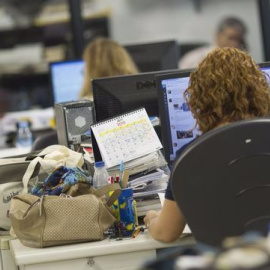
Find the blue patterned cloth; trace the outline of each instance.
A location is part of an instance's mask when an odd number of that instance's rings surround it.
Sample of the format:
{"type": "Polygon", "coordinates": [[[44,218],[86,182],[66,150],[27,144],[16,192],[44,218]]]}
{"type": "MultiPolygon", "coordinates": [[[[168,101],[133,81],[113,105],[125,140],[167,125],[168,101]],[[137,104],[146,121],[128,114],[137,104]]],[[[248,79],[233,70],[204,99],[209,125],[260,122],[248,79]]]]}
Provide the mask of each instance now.
{"type": "Polygon", "coordinates": [[[79,168],[68,168],[64,166],[60,166],[54,170],[43,183],[37,182],[30,192],[31,194],[39,196],[46,195],[59,195],[62,193],[66,192],[69,188],[77,183],[85,183],[90,185],[90,178],[85,175],[79,168]]]}

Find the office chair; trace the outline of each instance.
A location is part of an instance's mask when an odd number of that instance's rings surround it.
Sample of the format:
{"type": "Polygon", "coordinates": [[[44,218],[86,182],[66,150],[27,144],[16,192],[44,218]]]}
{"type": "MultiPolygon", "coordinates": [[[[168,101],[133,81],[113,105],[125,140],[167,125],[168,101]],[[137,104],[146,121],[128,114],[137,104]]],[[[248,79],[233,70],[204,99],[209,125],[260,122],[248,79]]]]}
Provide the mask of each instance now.
{"type": "Polygon", "coordinates": [[[241,235],[246,232],[256,230],[266,235],[270,218],[270,119],[254,119],[241,121],[218,128],[207,133],[199,138],[187,147],[178,159],[172,172],[172,188],[175,199],[193,233],[196,240],[203,243],[214,246],[219,246],[225,237],[241,235]]]}
{"type": "Polygon", "coordinates": [[[51,145],[58,144],[57,132],[54,130],[53,130],[46,132],[46,133],[39,136],[35,139],[33,144],[32,147],[32,152],[34,151],[41,150],[51,145]]]}

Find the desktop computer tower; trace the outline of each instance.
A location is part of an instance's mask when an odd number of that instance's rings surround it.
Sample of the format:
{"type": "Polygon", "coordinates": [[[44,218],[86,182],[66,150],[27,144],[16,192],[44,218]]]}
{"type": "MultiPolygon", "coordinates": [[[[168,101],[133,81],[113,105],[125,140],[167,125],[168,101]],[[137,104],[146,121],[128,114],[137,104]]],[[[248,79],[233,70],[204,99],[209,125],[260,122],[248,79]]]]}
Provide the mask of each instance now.
{"type": "Polygon", "coordinates": [[[80,100],[78,101],[66,102],[55,104],[55,115],[57,135],[59,144],[64,145],[73,150],[75,150],[78,145],[88,136],[90,136],[90,126],[95,123],[95,116],[94,105],[92,101],[86,100],[80,100]]]}

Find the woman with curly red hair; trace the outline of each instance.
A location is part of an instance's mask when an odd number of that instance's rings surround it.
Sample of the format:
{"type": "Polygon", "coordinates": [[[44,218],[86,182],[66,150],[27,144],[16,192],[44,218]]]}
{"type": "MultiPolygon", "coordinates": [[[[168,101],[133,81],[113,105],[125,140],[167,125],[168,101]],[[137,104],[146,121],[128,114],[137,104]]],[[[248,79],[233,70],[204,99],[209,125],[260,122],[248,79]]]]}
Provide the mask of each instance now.
{"type": "MultiPolygon", "coordinates": [[[[270,113],[270,90],[266,76],[260,69],[249,54],[234,48],[217,48],[208,54],[195,71],[191,74],[189,86],[185,92],[185,97],[194,116],[197,121],[198,127],[203,134],[213,129],[236,121],[258,117],[268,116],[270,113]]],[[[161,212],[149,211],[146,215],[144,221],[152,236],[157,240],[167,242],[175,241],[181,234],[185,225],[185,220],[173,197],[169,180],[165,196],[165,201],[161,212]]],[[[187,145],[178,151],[181,153],[187,145]]]]}

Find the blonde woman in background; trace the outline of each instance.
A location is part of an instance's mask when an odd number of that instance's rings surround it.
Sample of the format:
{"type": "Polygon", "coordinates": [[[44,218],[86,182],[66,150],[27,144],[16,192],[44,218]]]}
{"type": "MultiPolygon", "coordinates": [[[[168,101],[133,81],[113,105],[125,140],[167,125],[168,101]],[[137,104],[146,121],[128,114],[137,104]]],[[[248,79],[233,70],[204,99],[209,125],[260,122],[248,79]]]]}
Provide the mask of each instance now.
{"type": "Polygon", "coordinates": [[[83,56],[85,63],[85,70],[84,81],[82,89],[80,93],[80,98],[87,98],[93,101],[93,96],[91,80],[98,78],[115,76],[122,75],[134,74],[138,73],[138,69],[130,56],[126,50],[120,45],[116,42],[110,39],[106,38],[97,38],[89,44],[85,49],[83,56]]]}

